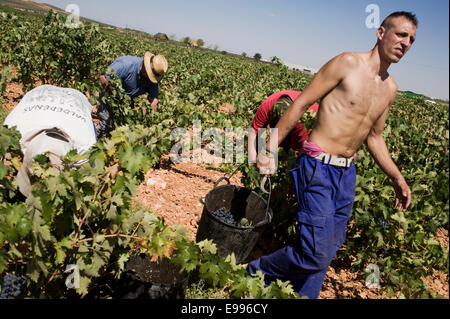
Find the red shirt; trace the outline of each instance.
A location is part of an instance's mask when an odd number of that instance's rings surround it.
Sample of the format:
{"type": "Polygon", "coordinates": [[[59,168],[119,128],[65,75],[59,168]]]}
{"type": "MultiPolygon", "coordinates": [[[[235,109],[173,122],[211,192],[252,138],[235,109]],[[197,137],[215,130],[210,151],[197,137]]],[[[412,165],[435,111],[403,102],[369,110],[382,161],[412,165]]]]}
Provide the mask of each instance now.
{"type": "MultiPolygon", "coordinates": [[[[301,93],[300,91],[291,91],[287,90],[285,91],[281,91],[270,95],[267,99],[263,101],[261,105],[258,109],[253,120],[252,127],[256,134],[259,128],[266,128],[269,123],[269,114],[270,110],[277,100],[278,100],[283,96],[289,96],[293,102],[301,93]]],[[[308,137],[308,133],[302,124],[298,123],[293,129],[279,145],[285,148],[291,148],[298,151],[301,149],[303,143],[308,137]]],[[[307,109],[312,111],[315,113],[318,109],[318,104],[314,103],[307,109]]]]}

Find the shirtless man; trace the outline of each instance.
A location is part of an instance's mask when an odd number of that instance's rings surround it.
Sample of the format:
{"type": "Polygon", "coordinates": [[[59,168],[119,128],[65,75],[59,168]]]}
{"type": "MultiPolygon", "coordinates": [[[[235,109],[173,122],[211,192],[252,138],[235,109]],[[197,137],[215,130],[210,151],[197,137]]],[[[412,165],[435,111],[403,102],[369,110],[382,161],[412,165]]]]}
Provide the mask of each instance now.
{"type": "MultiPolygon", "coordinates": [[[[303,145],[302,153],[297,162],[297,166],[291,172],[295,183],[298,206],[297,214],[299,241],[249,263],[247,269],[250,274],[259,270],[263,272],[267,283],[275,279],[290,280],[299,295],[317,299],[330,262],[345,240],[346,228],[352,209],[355,193],[356,175],[353,159],[358,148],[365,142],[370,153],[380,167],[393,182],[396,195],[395,206],[405,211],[411,203],[411,192],[404,178],[393,161],[383,138],[382,134],[389,109],[395,98],[397,90],[397,84],[387,71],[391,63],[397,63],[410,48],[416,37],[417,21],[414,14],[406,12],[395,12],[387,17],[377,31],[377,42],[373,49],[366,53],[343,53],[332,59],[322,67],[305,90],[284,113],[277,125],[278,133],[278,145],[296,124],[311,104],[321,99],[315,126],[307,141],[303,145]]],[[[267,143],[267,148],[273,153],[276,149],[267,143]]]]}

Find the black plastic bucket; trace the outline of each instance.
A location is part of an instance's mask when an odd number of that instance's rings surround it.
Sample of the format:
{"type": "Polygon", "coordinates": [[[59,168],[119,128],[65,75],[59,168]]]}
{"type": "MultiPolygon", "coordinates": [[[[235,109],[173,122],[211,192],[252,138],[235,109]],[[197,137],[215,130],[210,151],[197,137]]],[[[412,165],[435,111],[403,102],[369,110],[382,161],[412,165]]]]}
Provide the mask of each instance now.
{"type": "Polygon", "coordinates": [[[234,252],[237,264],[243,262],[247,257],[256,244],[261,235],[264,230],[265,226],[271,222],[273,214],[266,201],[255,192],[249,189],[231,184],[228,178],[222,177],[214,184],[214,188],[207,194],[204,200],[204,206],[201,218],[198,227],[196,238],[197,242],[207,239],[213,240],[217,247],[217,252],[219,256],[224,257],[234,252]],[[231,212],[239,219],[244,217],[251,223],[249,227],[239,227],[228,224],[215,217],[212,213],[223,207],[231,212]],[[217,186],[219,182],[224,179],[228,181],[228,185],[217,186]]]}
{"type": "Polygon", "coordinates": [[[180,269],[167,258],[160,259],[159,261],[151,261],[151,256],[144,254],[132,255],[125,265],[125,270],[120,279],[116,293],[116,298],[125,299],[184,299],[186,290],[188,283],[188,275],[184,272],[180,273],[180,269]]]}

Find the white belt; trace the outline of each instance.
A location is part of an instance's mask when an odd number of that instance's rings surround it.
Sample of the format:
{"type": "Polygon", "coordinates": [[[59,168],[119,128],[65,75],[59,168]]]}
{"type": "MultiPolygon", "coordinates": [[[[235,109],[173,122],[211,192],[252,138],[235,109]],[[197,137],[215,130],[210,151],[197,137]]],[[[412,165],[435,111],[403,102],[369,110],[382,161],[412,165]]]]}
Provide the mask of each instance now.
{"type": "Polygon", "coordinates": [[[321,154],[315,157],[313,157],[321,161],[322,163],[340,167],[350,167],[350,166],[352,162],[353,158],[347,158],[335,156],[330,155],[332,154],[325,153],[321,153],[321,154]]]}

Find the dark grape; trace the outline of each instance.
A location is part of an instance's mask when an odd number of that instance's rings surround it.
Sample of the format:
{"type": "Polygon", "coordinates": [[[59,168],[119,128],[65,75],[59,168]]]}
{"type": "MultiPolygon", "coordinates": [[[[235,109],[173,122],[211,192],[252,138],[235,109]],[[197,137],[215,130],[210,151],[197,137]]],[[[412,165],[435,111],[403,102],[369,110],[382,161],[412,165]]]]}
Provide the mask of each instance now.
{"type": "Polygon", "coordinates": [[[237,226],[237,222],[235,220],[231,211],[226,209],[227,208],[222,207],[212,213],[214,216],[220,220],[225,223],[233,226],[237,226]]]}
{"type": "Polygon", "coordinates": [[[223,222],[229,225],[245,228],[251,227],[251,222],[250,222],[245,218],[243,218],[238,222],[235,220],[232,212],[223,207],[222,207],[212,213],[213,215],[223,222]]]}
{"type": "Polygon", "coordinates": [[[389,226],[387,222],[384,218],[380,218],[378,219],[378,223],[383,229],[384,230],[390,229],[389,228],[389,226]]]}
{"type": "Polygon", "coordinates": [[[10,273],[7,273],[4,278],[2,287],[1,296],[2,299],[13,299],[18,296],[20,295],[22,286],[26,283],[26,279],[25,277],[10,273]]]}

